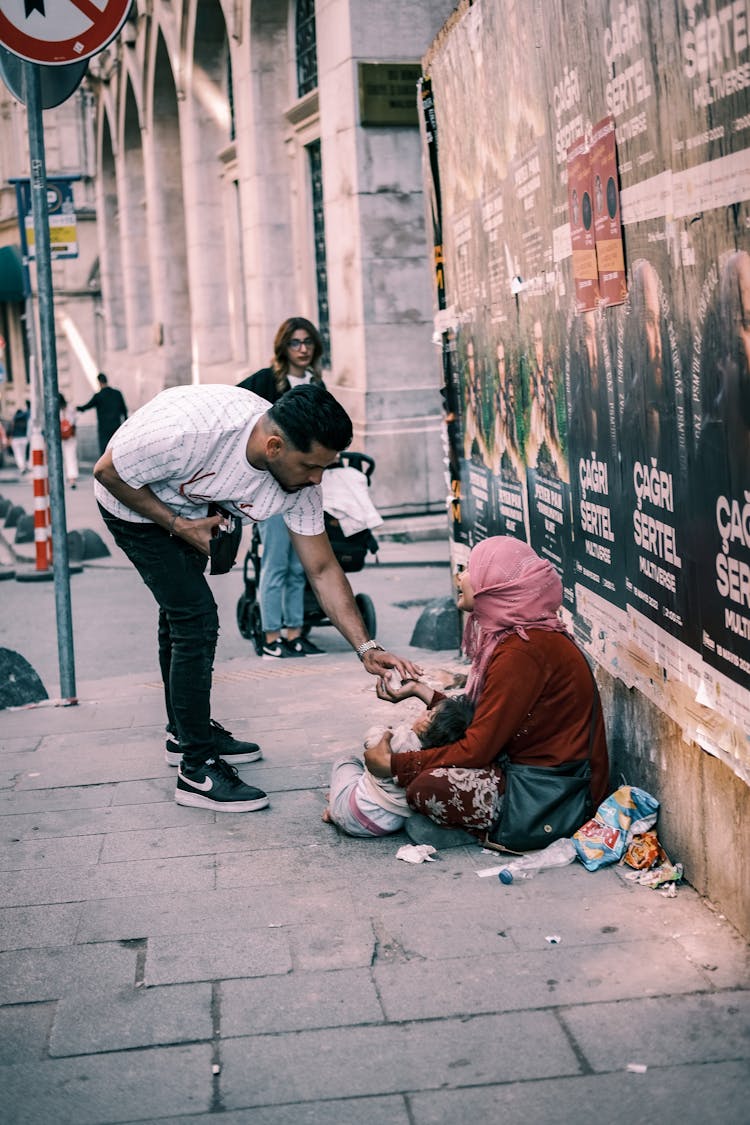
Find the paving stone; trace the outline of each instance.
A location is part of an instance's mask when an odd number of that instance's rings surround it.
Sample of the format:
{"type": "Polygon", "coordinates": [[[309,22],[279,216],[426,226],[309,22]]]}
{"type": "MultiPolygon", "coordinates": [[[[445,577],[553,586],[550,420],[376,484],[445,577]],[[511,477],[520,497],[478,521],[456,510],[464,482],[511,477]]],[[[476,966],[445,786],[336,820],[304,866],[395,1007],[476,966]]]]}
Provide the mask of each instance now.
{"type": "Polygon", "coordinates": [[[259,928],[305,924],[318,919],[322,915],[334,920],[352,911],[350,896],[341,892],[316,892],[315,888],[289,885],[283,888],[270,888],[260,897],[254,889],[219,891],[210,893],[154,896],[146,895],[107,901],[92,901],[83,905],[78,941],[106,941],[150,935],[213,932],[218,929],[259,928]]]}
{"type": "Polygon", "coordinates": [[[670,936],[683,949],[690,960],[705,973],[713,988],[745,988],[750,980],[750,947],[737,932],[714,918],[710,928],[688,933],[677,931],[670,936]]]}
{"type": "Polygon", "coordinates": [[[101,899],[131,896],[135,893],[178,892],[188,885],[194,890],[202,887],[207,890],[213,889],[215,878],[213,857],[209,856],[173,859],[153,859],[149,862],[96,864],[88,866],[41,869],[29,868],[0,874],[0,905],[7,906],[86,901],[93,898],[101,899]]]}
{"type": "Polygon", "coordinates": [[[18,1004],[57,999],[71,992],[76,994],[81,990],[115,989],[119,987],[132,986],[136,977],[137,949],[125,943],[114,942],[83,945],[16,950],[0,953],[0,1004],[18,1004]]]}
{"type": "Polygon", "coordinates": [[[66,788],[76,785],[96,785],[161,776],[165,766],[151,750],[143,747],[140,757],[120,757],[110,749],[109,759],[104,758],[92,759],[83,755],[77,758],[69,757],[63,760],[57,756],[41,761],[35,757],[32,767],[18,777],[17,788],[22,791],[60,787],[66,788]]]}
{"type": "MultiPolygon", "coordinates": [[[[604,884],[596,902],[557,888],[546,889],[531,905],[529,898],[516,895],[516,887],[503,887],[497,879],[479,879],[454,873],[454,887],[443,886],[438,893],[443,899],[452,892],[453,902],[439,919],[433,911],[410,911],[400,893],[381,905],[384,927],[391,930],[400,943],[429,956],[457,956],[464,952],[482,953],[497,946],[495,935],[500,934],[518,949],[540,949],[548,935],[557,934],[566,946],[603,944],[643,937],[663,938],[665,928],[640,914],[637,903],[613,887],[611,895],[604,884]],[[458,901],[461,910],[454,909],[458,901]]],[[[564,878],[567,872],[548,872],[564,878]]],[[[430,887],[432,902],[439,901],[430,887]]]]}
{"type": "MultiPolygon", "coordinates": [[[[83,699],[74,707],[48,707],[33,709],[35,734],[45,740],[46,745],[58,745],[69,754],[78,753],[82,745],[92,742],[99,744],[103,750],[109,749],[110,757],[115,758],[114,750],[126,752],[130,743],[157,744],[161,736],[151,732],[151,727],[144,733],[144,723],[134,727],[135,710],[132,702],[119,699],[100,703],[83,699]],[[112,731],[117,731],[115,747],[113,745],[112,731]]],[[[28,725],[29,710],[5,712],[3,716],[4,732],[7,737],[21,736],[28,725]]],[[[149,705],[145,697],[138,701],[138,712],[143,712],[149,705]]],[[[158,713],[155,707],[153,717],[155,721],[158,713]]],[[[164,712],[162,699],[160,710],[164,712]]]]}
{"type": "Polygon", "coordinates": [[[64,838],[48,838],[44,840],[23,841],[15,840],[7,842],[0,851],[0,870],[9,871],[19,871],[23,869],[42,869],[46,867],[58,867],[62,864],[77,867],[87,866],[98,862],[102,848],[104,837],[93,835],[64,838]]]}
{"type": "Polygon", "coordinates": [[[216,814],[210,811],[198,810],[174,804],[174,808],[180,810],[182,824],[172,827],[145,829],[110,834],[105,838],[101,858],[103,863],[146,861],[157,856],[177,858],[186,856],[217,855],[224,851],[232,852],[247,845],[249,835],[259,830],[264,818],[270,815],[266,809],[251,814],[216,814]]]}
{"type": "MultiPolygon", "coordinates": [[[[103,862],[151,857],[155,854],[172,856],[229,853],[257,848],[263,851],[287,846],[291,838],[298,847],[310,846],[325,840],[324,824],[318,828],[319,806],[311,793],[292,792],[273,795],[270,807],[251,814],[216,814],[208,810],[180,809],[185,826],[160,830],[125,833],[111,836],[106,840],[102,855],[103,862]]],[[[262,787],[262,778],[245,773],[243,778],[262,787]]]]}
{"type": "Polygon", "coordinates": [[[74,943],[81,917],[82,907],[79,903],[70,904],[18,907],[4,909],[2,915],[2,931],[0,935],[0,953],[15,949],[34,948],[74,943]]]}
{"type": "Polygon", "coordinates": [[[210,1045],[194,1045],[185,1047],[169,1047],[129,1052],[125,1055],[108,1054],[0,1067],[0,1082],[3,1092],[3,1108],[14,1125],[40,1125],[53,1122],[57,1125],[108,1125],[130,1120],[151,1121],[160,1116],[208,1112],[212,1101],[212,1058],[210,1045]]]}
{"type": "Polygon", "coordinates": [[[623,1062],[623,1050],[628,1054],[627,1062],[663,1066],[733,1060],[750,1057],[750,992],[738,990],[711,994],[627,1000],[614,1004],[598,1004],[595,1010],[580,1007],[562,1010],[561,1017],[594,1071],[613,1071],[623,1062]]]}
{"type": "Polygon", "coordinates": [[[36,1004],[17,1004],[9,1007],[0,1007],[0,1066],[36,1059],[40,1060],[46,1057],[48,1040],[55,1010],[54,1004],[36,1004]]]}
{"type": "Polygon", "coordinates": [[[388,1019],[428,1018],[464,1012],[501,1011],[628,999],[634,994],[655,996],[706,990],[707,982],[669,941],[643,941],[590,947],[582,957],[579,950],[549,944],[545,950],[502,953],[492,956],[463,958],[435,963],[433,959],[411,959],[407,956],[388,964],[376,963],[373,973],[388,1019]],[[440,988],[434,988],[435,974],[440,973],[440,988]]]}
{"type": "Polygon", "coordinates": [[[182,936],[158,936],[148,938],[145,965],[145,984],[149,986],[188,981],[207,981],[290,973],[292,966],[288,930],[280,928],[266,930],[226,930],[182,936]]]}
{"type": "MultiPolygon", "coordinates": [[[[411,1120],[403,1096],[328,1100],[323,1103],[297,1103],[279,1106],[253,1107],[251,1120],[246,1109],[224,1112],[220,1116],[221,1125],[255,1125],[350,1125],[354,1122],[363,1122],[367,1125],[410,1125],[411,1120]]],[[[203,1116],[181,1116],[149,1120],[151,1125],[208,1125],[208,1119],[203,1116]]],[[[122,1125],[137,1125],[134,1121],[122,1125]]]]}
{"type": "Polygon", "coordinates": [[[557,1021],[549,1013],[513,1013],[512,1015],[369,1027],[351,1027],[234,1039],[222,1042],[222,1098],[226,1108],[340,1097],[364,1096],[448,1086],[463,1086],[578,1073],[578,1063],[557,1021]],[[529,1045],[525,1052],[518,1052],[519,1041],[529,1045]]]}
{"type": "MultiPolygon", "coordinates": [[[[267,793],[272,794],[287,791],[305,791],[326,787],[330,779],[330,770],[325,763],[294,767],[277,765],[272,761],[265,760],[247,767],[256,781],[267,793]]],[[[242,771],[246,767],[238,766],[241,776],[246,776],[242,771]]]]}
{"type": "Polygon", "coordinates": [[[118,833],[132,834],[140,830],[194,824],[193,811],[177,805],[173,800],[157,804],[123,806],[113,806],[108,802],[105,806],[33,812],[0,817],[0,842],[7,842],[13,839],[37,839],[109,834],[116,839],[118,833]]]}
{"type": "Polygon", "coordinates": [[[171,769],[169,777],[155,777],[144,780],[124,781],[118,783],[114,786],[113,805],[138,805],[150,803],[157,803],[168,800],[174,801],[175,783],[175,771],[171,769]]]}
{"type": "Polygon", "coordinates": [[[12,713],[6,711],[3,716],[3,735],[0,741],[0,754],[7,755],[29,753],[34,752],[38,747],[41,741],[41,736],[35,733],[19,732],[12,736],[9,733],[9,720],[12,713]]]}
{"type": "Polygon", "coordinates": [[[102,808],[112,803],[116,787],[111,785],[73,787],[48,790],[32,790],[25,792],[0,793],[0,818],[9,815],[87,808],[102,808]]]}
{"type": "Polygon", "coordinates": [[[349,918],[343,918],[332,927],[327,921],[290,927],[287,932],[295,970],[310,971],[345,968],[369,967],[372,963],[376,947],[376,941],[370,917],[356,916],[349,918]]]}
{"type": "Polygon", "coordinates": [[[384,1014],[369,971],[363,969],[322,972],[296,972],[287,976],[230,982],[221,989],[221,1034],[223,1039],[235,1036],[381,1022],[384,1014]]]}
{"type": "Polygon", "coordinates": [[[102,989],[93,994],[81,991],[77,996],[68,995],[59,1001],[50,1039],[50,1056],[82,1055],[144,1047],[210,1040],[212,1036],[212,986],[207,983],[190,983],[149,989],[132,987],[115,991],[102,989]]]}
{"type": "Polygon", "coordinates": [[[627,1073],[624,1069],[614,1074],[487,1086],[481,1089],[448,1090],[435,1093],[417,1093],[408,1098],[413,1125],[454,1125],[461,1121],[500,1122],[504,1125],[557,1125],[607,1120],[621,1122],[629,1121],[678,1122],[682,1125],[724,1125],[745,1120],[750,1089],[750,1071],[745,1062],[676,1067],[650,1067],[646,1074],[627,1073]]]}
{"type": "Polygon", "coordinates": [[[217,887],[221,889],[236,886],[264,886],[294,882],[314,881],[318,885],[336,883],[350,876],[342,868],[341,858],[337,853],[336,847],[315,842],[292,847],[279,846],[252,850],[233,851],[217,855],[216,864],[217,887]]]}

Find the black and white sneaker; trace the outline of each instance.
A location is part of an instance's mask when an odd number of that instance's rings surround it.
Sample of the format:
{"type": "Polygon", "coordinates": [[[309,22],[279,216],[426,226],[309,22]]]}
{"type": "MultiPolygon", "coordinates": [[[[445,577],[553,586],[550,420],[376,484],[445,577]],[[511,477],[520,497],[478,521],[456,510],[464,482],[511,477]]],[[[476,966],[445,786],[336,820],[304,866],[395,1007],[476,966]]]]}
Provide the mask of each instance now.
{"type": "Polygon", "coordinates": [[[270,804],[266,792],[246,784],[240,779],[235,768],[220,758],[209,759],[202,767],[191,770],[182,765],[178,766],[178,772],[175,796],[176,803],[186,806],[211,809],[217,812],[249,812],[265,808],[270,804]]]}
{"type": "Polygon", "coordinates": [[[286,640],[283,643],[296,654],[308,656],[322,656],[326,653],[305,636],[300,636],[292,640],[286,640]]]}
{"type": "MultiPolygon", "coordinates": [[[[216,754],[224,759],[231,765],[239,765],[254,762],[262,759],[263,755],[258,744],[237,740],[219,723],[212,719],[210,723],[216,754]]],[[[182,759],[182,752],[179,745],[175,740],[167,739],[165,749],[165,759],[168,765],[178,767],[182,759]]]]}
{"type": "Polygon", "coordinates": [[[293,649],[289,643],[285,639],[281,638],[273,642],[265,642],[262,651],[262,659],[280,659],[304,657],[305,655],[304,651],[293,649]]]}

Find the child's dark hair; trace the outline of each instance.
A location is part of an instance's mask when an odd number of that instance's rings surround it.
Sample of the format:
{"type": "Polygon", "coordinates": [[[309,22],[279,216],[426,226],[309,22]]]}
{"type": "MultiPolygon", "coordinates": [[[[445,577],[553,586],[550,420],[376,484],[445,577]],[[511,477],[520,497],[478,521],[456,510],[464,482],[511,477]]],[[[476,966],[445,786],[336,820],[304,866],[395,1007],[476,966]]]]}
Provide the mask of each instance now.
{"type": "Polygon", "coordinates": [[[474,706],[465,695],[451,697],[447,697],[436,706],[429,725],[419,736],[422,746],[426,748],[446,745],[456,741],[464,735],[473,718],[474,706]]]}

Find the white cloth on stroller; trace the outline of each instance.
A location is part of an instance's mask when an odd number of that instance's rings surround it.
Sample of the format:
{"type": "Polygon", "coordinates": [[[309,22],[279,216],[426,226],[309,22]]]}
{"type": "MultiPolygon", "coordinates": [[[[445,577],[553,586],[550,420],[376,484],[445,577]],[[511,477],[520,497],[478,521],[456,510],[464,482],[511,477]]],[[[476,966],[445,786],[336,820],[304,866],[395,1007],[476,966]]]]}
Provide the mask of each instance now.
{"type": "Polygon", "coordinates": [[[323,507],[327,513],[338,520],[344,537],[348,537],[367,528],[371,529],[382,524],[383,520],[369,497],[367,479],[364,473],[350,466],[343,466],[324,471],[322,479],[323,507]]]}

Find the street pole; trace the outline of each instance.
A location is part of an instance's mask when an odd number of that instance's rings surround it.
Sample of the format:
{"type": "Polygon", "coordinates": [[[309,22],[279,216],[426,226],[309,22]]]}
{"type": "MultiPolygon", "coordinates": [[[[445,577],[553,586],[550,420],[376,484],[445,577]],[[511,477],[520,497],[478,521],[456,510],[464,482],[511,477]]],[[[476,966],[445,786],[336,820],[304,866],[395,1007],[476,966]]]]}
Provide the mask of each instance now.
{"type": "Polygon", "coordinates": [[[42,111],[41,74],[39,65],[29,62],[23,62],[29,137],[31,199],[34,225],[41,349],[42,385],[44,409],[43,413],[49,472],[53,562],[60,684],[62,698],[75,703],[76,693],[64,485],[59,418],[59,402],[47,188],[42,111]]]}

